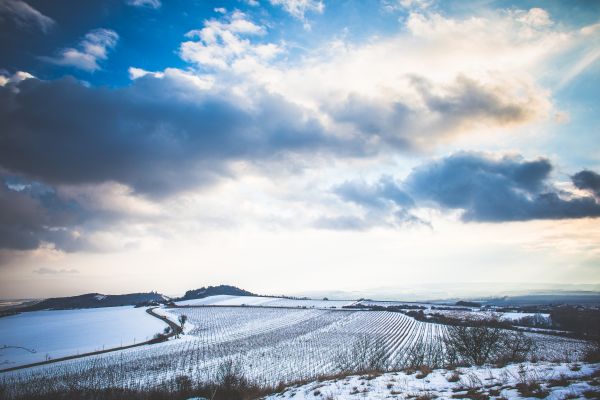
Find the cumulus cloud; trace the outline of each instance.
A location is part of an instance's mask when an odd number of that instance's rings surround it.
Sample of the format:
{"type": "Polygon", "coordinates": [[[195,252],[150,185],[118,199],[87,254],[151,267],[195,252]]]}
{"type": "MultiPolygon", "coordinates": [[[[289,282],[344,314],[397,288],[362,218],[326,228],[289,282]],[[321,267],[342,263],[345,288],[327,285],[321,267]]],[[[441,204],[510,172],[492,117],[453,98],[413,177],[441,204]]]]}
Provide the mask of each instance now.
{"type": "Polygon", "coordinates": [[[160,8],[162,4],[160,0],[125,0],[128,5],[139,7],[146,7],[154,9],[156,9],[160,8]]]}
{"type": "MultiPolygon", "coordinates": [[[[397,215],[400,210],[403,216],[410,215],[416,208],[432,208],[444,211],[460,211],[462,221],[496,222],[595,217],[600,217],[600,204],[591,196],[579,196],[572,192],[557,189],[549,178],[553,167],[549,160],[544,158],[529,161],[517,156],[505,156],[497,158],[485,154],[462,152],[417,167],[401,182],[385,176],[371,185],[360,181],[348,181],[334,188],[332,192],[345,201],[357,204],[371,212],[377,210],[388,215],[397,215]]],[[[591,171],[582,171],[573,177],[574,184],[583,189],[597,189],[597,175],[591,171]]],[[[380,225],[380,218],[373,221],[375,225],[380,225]]]]}
{"type": "Polygon", "coordinates": [[[600,174],[590,170],[584,170],[579,172],[572,176],[572,181],[575,186],[580,189],[588,191],[598,198],[600,198],[600,174]]]}
{"type": "Polygon", "coordinates": [[[236,11],[226,15],[221,19],[212,19],[204,21],[204,28],[187,32],[186,37],[190,39],[198,39],[183,42],[180,47],[180,55],[186,61],[206,67],[222,70],[231,68],[234,63],[268,61],[277,55],[282,49],[274,43],[255,44],[247,38],[266,35],[266,28],[253,22],[243,12],[236,11]]]}
{"type": "Polygon", "coordinates": [[[527,123],[541,117],[550,107],[546,98],[527,87],[491,85],[463,76],[459,76],[449,84],[435,85],[423,76],[409,76],[405,90],[414,92],[414,96],[407,99],[381,100],[352,94],[344,101],[330,105],[323,105],[324,109],[330,111],[329,116],[338,123],[352,127],[357,134],[375,136],[380,143],[387,143],[397,150],[426,149],[443,139],[471,132],[477,128],[496,127],[508,127],[527,123]]]}
{"type": "Polygon", "coordinates": [[[9,18],[14,22],[17,27],[27,29],[34,28],[46,33],[55,25],[55,21],[49,17],[43,14],[25,2],[20,0],[0,0],[0,21],[9,18]]]}
{"type": "Polygon", "coordinates": [[[201,92],[181,76],[168,74],[161,78],[150,76],[139,78],[129,87],[118,89],[90,88],[71,78],[47,82],[34,79],[22,81],[16,91],[6,87],[0,88],[0,123],[5,127],[0,134],[3,145],[0,151],[0,165],[5,169],[51,184],[79,184],[115,181],[130,186],[137,192],[159,196],[208,183],[220,175],[227,176],[227,161],[239,159],[263,159],[289,152],[319,151],[334,147],[337,141],[327,136],[318,122],[304,115],[300,109],[276,95],[256,92],[252,109],[243,108],[235,97],[216,92],[201,92]]]}
{"type": "Polygon", "coordinates": [[[119,37],[117,33],[109,29],[98,28],[88,32],[80,42],[76,48],[66,48],[60,51],[58,55],[54,57],[42,57],[42,59],[57,65],[69,66],[91,72],[100,69],[99,62],[107,59],[109,50],[113,49],[117,44],[119,37]]]}
{"type": "Polygon", "coordinates": [[[409,190],[416,199],[433,204],[443,209],[456,209],[463,210],[462,219],[466,221],[488,221],[492,222],[517,221],[536,219],[553,219],[595,217],[600,216],[600,205],[591,197],[574,196],[570,192],[558,190],[550,181],[550,173],[553,167],[549,160],[543,159],[529,161],[516,157],[506,156],[498,159],[475,153],[459,153],[415,169],[409,176],[405,182],[409,190]]]}

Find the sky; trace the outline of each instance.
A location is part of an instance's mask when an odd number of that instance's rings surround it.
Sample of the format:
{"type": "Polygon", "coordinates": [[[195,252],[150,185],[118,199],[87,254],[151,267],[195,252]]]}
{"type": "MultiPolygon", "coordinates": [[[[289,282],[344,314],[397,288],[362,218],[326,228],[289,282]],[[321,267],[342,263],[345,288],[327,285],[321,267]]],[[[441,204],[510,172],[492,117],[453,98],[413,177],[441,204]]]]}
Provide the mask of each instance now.
{"type": "Polygon", "coordinates": [[[584,1],[289,0],[173,1],[162,0],[54,1],[0,0],[0,298],[35,298],[96,292],[113,294],[155,290],[172,296],[202,286],[226,283],[264,294],[349,291],[405,297],[434,287],[438,295],[467,295],[483,288],[599,289],[600,275],[600,2],[584,1]]]}

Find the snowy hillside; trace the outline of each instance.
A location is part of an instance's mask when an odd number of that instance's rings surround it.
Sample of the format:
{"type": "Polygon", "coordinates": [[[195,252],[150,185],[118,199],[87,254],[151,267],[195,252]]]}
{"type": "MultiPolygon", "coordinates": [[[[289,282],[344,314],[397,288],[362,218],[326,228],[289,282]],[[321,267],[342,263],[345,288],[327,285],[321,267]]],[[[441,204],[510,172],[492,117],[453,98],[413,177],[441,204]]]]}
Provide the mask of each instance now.
{"type": "Polygon", "coordinates": [[[44,361],[48,358],[56,358],[115,347],[137,343],[151,339],[154,334],[162,331],[166,325],[158,319],[147,314],[144,308],[136,308],[129,306],[74,310],[34,311],[0,318],[0,346],[10,346],[0,350],[0,369],[8,368],[20,365],[44,361]]]}
{"type": "Polygon", "coordinates": [[[357,375],[322,381],[317,381],[290,388],[280,393],[266,397],[265,400],[274,400],[291,399],[297,400],[350,399],[382,399],[386,398],[403,399],[486,399],[490,398],[501,399],[545,398],[550,399],[571,399],[600,398],[600,364],[575,364],[526,363],[518,365],[510,365],[503,368],[483,367],[459,368],[455,370],[412,371],[388,373],[379,375],[357,375]]]}
{"type": "Polygon", "coordinates": [[[182,306],[237,306],[281,307],[302,308],[340,308],[357,303],[355,301],[337,300],[291,299],[286,298],[276,297],[246,296],[217,295],[204,298],[191,300],[179,301],[175,304],[182,306]]]}
{"type": "MultiPolygon", "coordinates": [[[[439,324],[422,322],[398,312],[317,308],[243,307],[178,307],[159,310],[161,314],[170,315],[170,320],[177,321],[179,315],[187,315],[186,334],[166,342],[30,368],[26,370],[9,372],[0,375],[0,382],[14,388],[24,388],[31,384],[57,385],[58,390],[69,377],[76,376],[78,386],[143,388],[158,387],[174,380],[179,376],[186,376],[193,382],[211,382],[218,378],[219,368],[230,359],[239,364],[240,371],[249,381],[264,385],[294,382],[299,379],[314,379],[321,375],[337,373],[340,369],[349,367],[347,357],[357,342],[366,339],[379,347],[386,365],[393,369],[415,362],[415,356],[422,363],[433,365],[440,362],[443,351],[443,338],[447,333],[447,327],[439,324]],[[120,376],[111,373],[116,369],[124,371],[120,376]]],[[[585,349],[585,343],[576,340],[538,334],[529,334],[537,346],[536,356],[549,360],[566,357],[577,359],[585,349]]]]}

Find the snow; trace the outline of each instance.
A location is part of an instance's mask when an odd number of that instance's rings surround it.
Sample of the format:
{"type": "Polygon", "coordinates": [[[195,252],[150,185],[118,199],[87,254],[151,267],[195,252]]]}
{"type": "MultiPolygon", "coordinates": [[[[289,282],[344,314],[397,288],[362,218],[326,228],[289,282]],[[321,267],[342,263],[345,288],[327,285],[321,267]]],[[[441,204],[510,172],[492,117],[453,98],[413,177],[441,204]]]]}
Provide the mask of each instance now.
{"type": "Polygon", "coordinates": [[[504,312],[499,314],[502,319],[512,320],[510,321],[515,321],[525,317],[532,317],[537,316],[542,317],[546,319],[550,318],[550,314],[544,313],[530,313],[510,312],[504,312]]]}
{"type": "Polygon", "coordinates": [[[144,308],[136,308],[125,306],[72,310],[36,311],[0,318],[0,346],[19,346],[35,350],[35,354],[22,349],[9,348],[0,350],[0,369],[42,361],[48,357],[57,358],[105,349],[142,342],[152,338],[153,334],[164,331],[165,323],[147,314],[144,308]]]}
{"type": "Polygon", "coordinates": [[[190,300],[175,302],[180,306],[253,306],[266,307],[319,308],[340,308],[350,305],[357,303],[355,301],[337,300],[333,300],[291,299],[276,297],[246,296],[217,295],[199,299],[190,300]]]}
{"type": "Polygon", "coordinates": [[[480,367],[460,368],[455,371],[459,374],[458,382],[449,382],[448,377],[456,372],[442,369],[433,371],[420,380],[417,373],[396,372],[383,374],[379,376],[355,375],[332,380],[314,382],[290,388],[281,393],[265,397],[265,400],[285,399],[308,400],[329,398],[338,399],[377,399],[390,398],[405,399],[428,395],[432,398],[442,399],[463,398],[473,398],[462,395],[470,389],[489,394],[493,391],[497,391],[496,398],[517,399],[523,398],[516,389],[516,385],[523,382],[537,382],[544,389],[549,391],[548,399],[563,399],[568,394],[574,396],[569,398],[584,398],[583,393],[589,390],[598,390],[596,381],[590,376],[600,370],[600,364],[589,364],[579,365],[563,363],[559,364],[541,363],[524,363],[519,365],[510,365],[502,368],[480,367]],[[549,380],[563,377],[572,380],[565,386],[548,384],[549,380]]]}
{"type": "MultiPolygon", "coordinates": [[[[156,308],[153,310],[155,314],[165,317],[172,322],[180,326],[178,319],[179,314],[175,314],[171,312],[167,309],[161,308],[156,308]]],[[[188,334],[197,327],[188,319],[184,325],[183,332],[184,334],[188,334]]],[[[183,314],[188,314],[184,313],[180,313],[183,314]]]]}
{"type": "MultiPolygon", "coordinates": [[[[163,343],[144,346],[0,374],[0,384],[3,378],[16,387],[20,387],[35,379],[55,378],[53,382],[61,382],[61,374],[78,374],[81,387],[99,384],[93,377],[100,375],[111,376],[114,381],[104,381],[106,385],[139,385],[145,388],[160,385],[184,373],[197,383],[213,380],[219,367],[226,360],[241,360],[243,372],[250,381],[274,385],[281,381],[290,382],[299,379],[313,379],[318,375],[335,373],[340,355],[346,354],[358,339],[365,337],[382,340],[389,362],[394,365],[401,365],[415,346],[424,343],[433,351],[441,345],[440,340],[446,329],[443,325],[418,321],[399,312],[315,308],[244,307],[179,307],[155,309],[156,313],[166,316],[174,322],[181,313],[187,315],[186,334],[163,343]],[[115,368],[124,368],[128,374],[123,378],[111,375],[115,368]]],[[[579,356],[583,348],[581,342],[569,339],[538,334],[530,334],[540,346],[536,356],[547,360],[562,359],[568,354],[570,360],[579,356]]]]}

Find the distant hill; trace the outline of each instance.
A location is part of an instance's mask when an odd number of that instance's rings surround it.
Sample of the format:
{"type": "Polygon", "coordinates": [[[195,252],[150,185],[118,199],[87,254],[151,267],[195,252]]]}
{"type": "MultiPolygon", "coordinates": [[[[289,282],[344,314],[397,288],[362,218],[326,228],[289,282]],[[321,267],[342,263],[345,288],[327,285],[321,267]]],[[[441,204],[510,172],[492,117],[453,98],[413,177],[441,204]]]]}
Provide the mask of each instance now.
{"type": "Polygon", "coordinates": [[[505,306],[519,306],[542,305],[559,305],[563,304],[572,305],[600,305],[600,293],[596,292],[582,292],[551,293],[547,294],[535,294],[516,296],[508,296],[497,298],[488,299],[483,301],[486,305],[505,306]]]}
{"type": "MultiPolygon", "coordinates": [[[[77,309],[123,306],[150,306],[171,301],[172,299],[159,293],[153,292],[148,293],[137,293],[117,295],[107,295],[96,293],[91,293],[82,295],[67,297],[50,298],[35,302],[29,302],[11,307],[6,307],[7,310],[20,312],[44,310],[54,310],[77,309]]],[[[209,286],[187,291],[184,296],[176,300],[186,300],[197,299],[217,295],[256,296],[253,293],[230,285],[220,285],[218,286],[209,286]]]]}
{"type": "Polygon", "coordinates": [[[213,286],[203,287],[198,289],[192,290],[187,291],[183,297],[178,300],[186,300],[199,299],[211,296],[218,295],[248,296],[254,296],[256,295],[248,291],[238,288],[234,286],[226,285],[221,285],[217,286],[213,286]]]}
{"type": "Polygon", "coordinates": [[[57,310],[89,308],[110,307],[132,305],[136,305],[142,303],[148,304],[154,302],[156,303],[168,301],[168,298],[161,294],[154,292],[148,293],[137,293],[118,295],[105,295],[97,293],[91,293],[77,296],[67,297],[51,298],[43,300],[34,304],[30,304],[17,308],[18,311],[57,310]]]}

